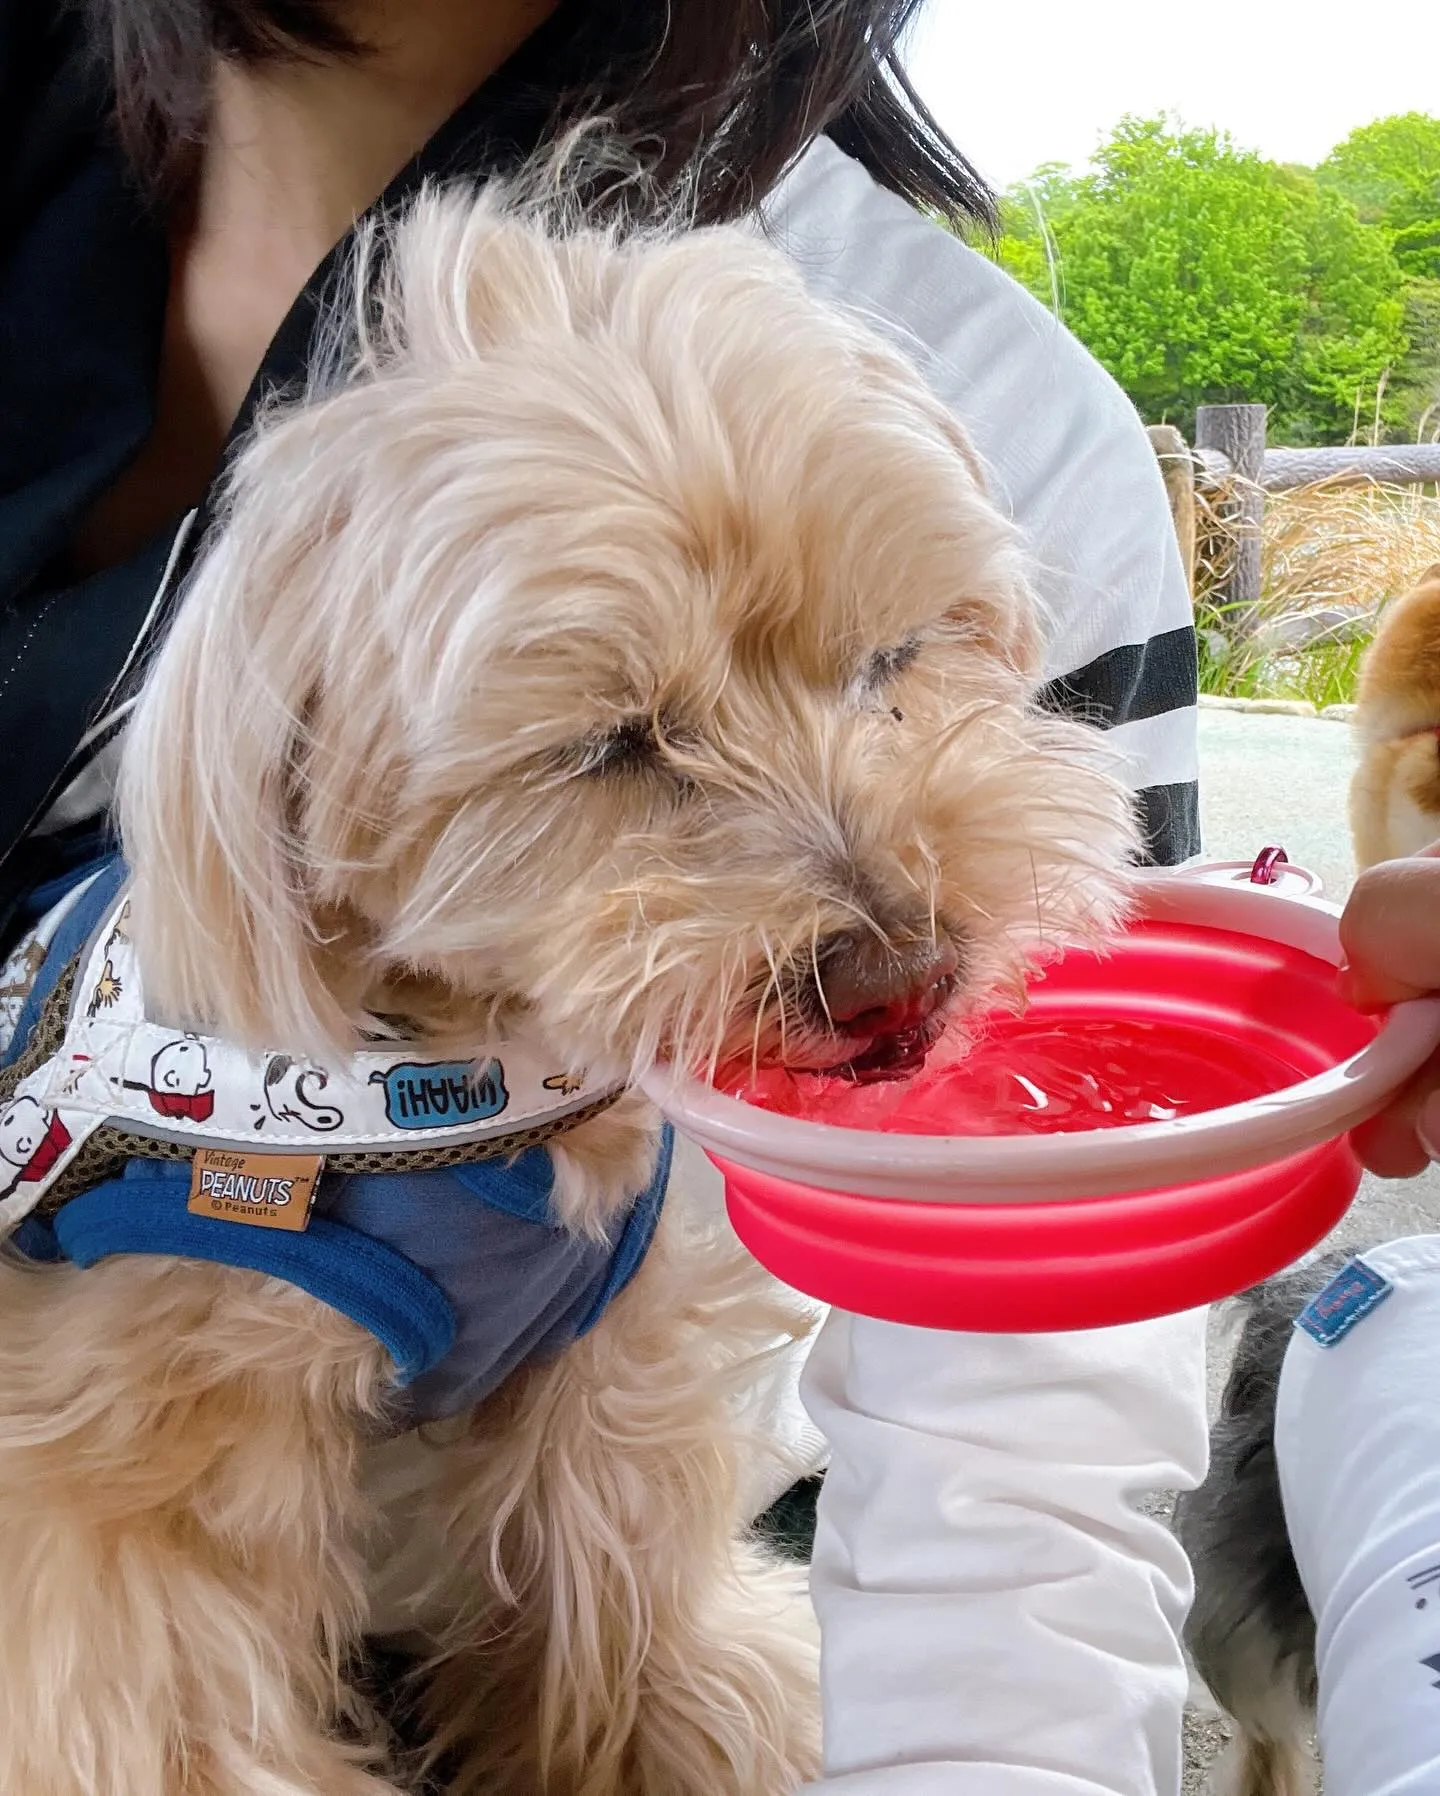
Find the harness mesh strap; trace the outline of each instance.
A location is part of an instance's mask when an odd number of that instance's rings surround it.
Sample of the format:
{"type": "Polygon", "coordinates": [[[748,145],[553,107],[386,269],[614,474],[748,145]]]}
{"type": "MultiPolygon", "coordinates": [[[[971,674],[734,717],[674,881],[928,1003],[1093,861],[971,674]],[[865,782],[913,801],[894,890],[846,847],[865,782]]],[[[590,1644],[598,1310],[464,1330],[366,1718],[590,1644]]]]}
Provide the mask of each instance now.
{"type": "MultiPolygon", "coordinates": [[[[554,1140],[609,1110],[622,1094],[618,1089],[560,1117],[476,1142],[410,1149],[358,1150],[323,1153],[324,1170],[350,1174],[376,1174],[435,1171],[454,1166],[511,1157],[554,1140]]],[[[198,1146],[129,1132],[108,1123],[93,1131],[37,1204],[35,1214],[49,1217],[72,1198],[119,1174],[128,1160],[139,1158],[184,1162],[191,1160],[198,1146]]],[[[0,1070],[0,1106],[12,1099],[20,1081],[43,1065],[62,1048],[83,950],[70,961],[45,1002],[23,1053],[10,1065],[0,1070]]]]}

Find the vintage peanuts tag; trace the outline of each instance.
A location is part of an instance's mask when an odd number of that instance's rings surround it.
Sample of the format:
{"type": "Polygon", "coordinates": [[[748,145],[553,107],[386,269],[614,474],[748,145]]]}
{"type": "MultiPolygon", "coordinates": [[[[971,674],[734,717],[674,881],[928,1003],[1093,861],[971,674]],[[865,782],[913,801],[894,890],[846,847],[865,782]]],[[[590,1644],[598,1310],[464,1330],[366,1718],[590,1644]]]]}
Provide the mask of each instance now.
{"type": "Polygon", "coordinates": [[[193,1214],[300,1233],[308,1224],[318,1179],[324,1163],[322,1156],[257,1154],[209,1148],[198,1150],[193,1156],[191,1188],[187,1208],[193,1214]]]}

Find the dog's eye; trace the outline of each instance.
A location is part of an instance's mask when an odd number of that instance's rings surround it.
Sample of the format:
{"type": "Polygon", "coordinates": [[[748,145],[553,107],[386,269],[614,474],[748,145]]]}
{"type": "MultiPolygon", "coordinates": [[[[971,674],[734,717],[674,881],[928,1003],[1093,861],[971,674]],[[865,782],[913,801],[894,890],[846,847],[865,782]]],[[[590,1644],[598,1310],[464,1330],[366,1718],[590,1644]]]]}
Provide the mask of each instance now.
{"type": "Polygon", "coordinates": [[[663,776],[666,785],[678,791],[691,789],[695,777],[689,761],[701,744],[700,733],[680,719],[661,713],[642,713],[637,711],[595,730],[550,754],[543,774],[548,780],[604,779],[646,775],[663,776]]]}
{"type": "Polygon", "coordinates": [[[874,692],[882,689],[912,666],[920,655],[922,645],[918,637],[910,636],[898,644],[881,649],[871,655],[861,672],[860,683],[864,690],[874,692]]]}
{"type": "Polygon", "coordinates": [[[655,765],[659,756],[659,743],[654,723],[650,717],[638,715],[626,718],[608,729],[594,732],[577,744],[574,756],[574,771],[585,776],[602,776],[632,771],[655,765]]]}

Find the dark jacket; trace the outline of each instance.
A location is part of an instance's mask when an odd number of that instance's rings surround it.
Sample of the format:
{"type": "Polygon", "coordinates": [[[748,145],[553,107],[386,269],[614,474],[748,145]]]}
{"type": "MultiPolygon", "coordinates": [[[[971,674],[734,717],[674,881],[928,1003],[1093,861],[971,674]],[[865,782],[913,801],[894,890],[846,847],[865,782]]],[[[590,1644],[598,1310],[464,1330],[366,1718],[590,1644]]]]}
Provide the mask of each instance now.
{"type": "MultiPolygon", "coordinates": [[[[127,561],[74,584],[52,572],[90,506],[111,485],[144,442],[152,426],[168,274],[166,241],[158,218],[130,178],[109,126],[111,95],[73,12],[53,0],[0,0],[0,942],[11,937],[31,912],[26,895],[99,846],[93,826],[37,841],[26,834],[116,725],[112,717],[140,660],[137,642],[158,640],[166,608],[150,616],[181,518],[127,561]]],[[[561,10],[449,121],[379,202],[389,207],[430,177],[487,174],[514,162],[540,139],[547,117],[541,86],[527,72],[542,69],[551,94],[567,37],[561,10]]],[[[315,273],[273,341],[231,437],[232,448],[262,398],[302,379],[314,320],[344,246],[338,246],[315,273]]],[[[204,531],[193,529],[166,590],[172,594],[204,531]]]]}

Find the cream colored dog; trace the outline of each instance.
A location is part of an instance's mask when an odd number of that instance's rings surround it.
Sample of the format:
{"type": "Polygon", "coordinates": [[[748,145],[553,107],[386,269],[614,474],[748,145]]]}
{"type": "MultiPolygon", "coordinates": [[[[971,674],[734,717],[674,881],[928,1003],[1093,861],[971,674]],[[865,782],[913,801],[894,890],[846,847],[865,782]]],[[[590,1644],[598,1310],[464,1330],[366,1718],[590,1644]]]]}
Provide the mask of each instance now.
{"type": "MultiPolygon", "coordinates": [[[[123,778],[123,822],[146,989],[169,1020],[301,1054],[350,1052],[378,1017],[402,1016],[466,1056],[516,1039],[627,1080],[666,1055],[703,1069],[735,1055],[888,1076],[917,1064],[950,1011],[1014,988],[1033,956],[1112,924],[1135,839],[1130,807],[1088,730],[1032,709],[1039,631],[1014,537],[987,500],[966,442],[902,356],[811,298],[781,257],[743,230],[624,235],[545,222],[496,198],[429,197],[394,232],[349,378],[265,424],[239,464],[228,514],[142,696],[123,778]]],[[[296,1288],[246,1270],[136,1254],[77,1266],[0,1265],[0,1791],[17,1796],[370,1796],[399,1788],[345,1681],[368,1616],[361,1557],[376,1525],[427,1532],[445,1570],[411,1605],[431,1657],[420,1699],[453,1790],[468,1796],[788,1796],[818,1765],[814,1666],[801,1589],[746,1537],[734,1401],[791,1312],[741,1255],[669,1213],[638,1276],[592,1334],[417,1445],[427,1470],[403,1517],[376,1521],[359,1477],[363,1446],[393,1428],[391,1360],[365,1329],[296,1288]]],[[[566,1229],[604,1232],[651,1174],[657,1118],[633,1095],[554,1146],[554,1211],[566,1229]]]]}
{"type": "Polygon", "coordinates": [[[1350,790],[1350,818],[1357,866],[1362,869],[1385,860],[1415,854],[1440,838],[1440,564],[1428,569],[1414,588],[1388,606],[1362,668],[1355,721],[1362,754],[1350,790]]]}

